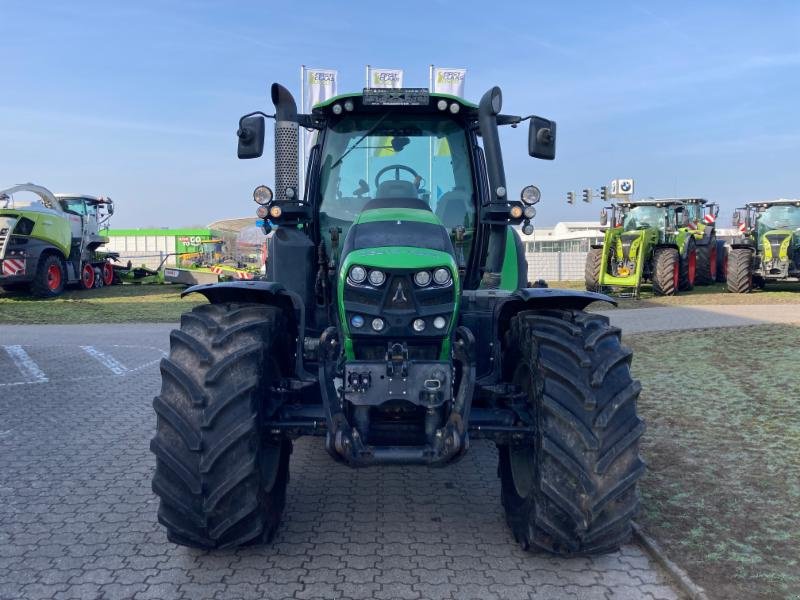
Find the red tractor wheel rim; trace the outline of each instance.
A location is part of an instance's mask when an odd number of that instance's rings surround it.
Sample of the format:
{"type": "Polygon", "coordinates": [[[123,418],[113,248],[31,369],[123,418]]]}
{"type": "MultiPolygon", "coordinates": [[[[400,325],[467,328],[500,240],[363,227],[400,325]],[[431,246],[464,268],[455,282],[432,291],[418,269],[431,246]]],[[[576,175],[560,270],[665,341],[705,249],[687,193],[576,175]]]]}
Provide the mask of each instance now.
{"type": "Polygon", "coordinates": [[[715,244],[711,249],[709,261],[710,261],[710,271],[712,279],[716,279],[717,275],[717,249],[715,244]]]}
{"type": "Polygon", "coordinates": [[[83,268],[82,273],[82,282],[83,286],[87,289],[92,288],[94,285],[95,275],[93,266],[89,264],[85,264],[83,268]]]}
{"type": "Polygon", "coordinates": [[[693,249],[689,254],[688,259],[688,280],[690,285],[694,284],[696,272],[696,265],[697,261],[696,250],[693,249]]]}
{"type": "Polygon", "coordinates": [[[47,285],[49,290],[53,291],[58,290],[61,284],[62,276],[61,270],[58,265],[52,264],[48,267],[47,274],[47,285]]]}
{"type": "Polygon", "coordinates": [[[106,286],[110,286],[113,281],[113,267],[110,263],[106,262],[103,266],[103,272],[102,270],[103,278],[103,284],[106,286]]]}
{"type": "Polygon", "coordinates": [[[679,264],[676,262],[674,266],[673,273],[673,284],[676,291],[679,286],[680,274],[679,264]]]}

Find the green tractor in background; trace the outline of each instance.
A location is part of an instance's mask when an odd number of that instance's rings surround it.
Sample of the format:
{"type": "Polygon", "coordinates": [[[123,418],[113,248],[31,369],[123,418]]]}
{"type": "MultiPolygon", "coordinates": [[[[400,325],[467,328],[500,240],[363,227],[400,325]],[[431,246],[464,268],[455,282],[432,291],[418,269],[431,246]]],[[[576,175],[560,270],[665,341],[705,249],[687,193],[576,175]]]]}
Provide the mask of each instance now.
{"type": "MultiPolygon", "coordinates": [[[[202,294],[210,301],[183,315],[180,329],[172,332],[169,357],[161,361],[162,389],[154,401],[158,427],[150,446],[157,459],[152,488],[160,498],[158,517],[172,542],[202,548],[223,548],[272,539],[284,508],[293,440],[301,436],[321,436],[332,459],[353,467],[396,465],[444,466],[461,458],[475,439],[491,440],[498,448],[501,497],[510,529],[523,547],[566,556],[610,552],[628,539],[639,502],[636,484],[645,467],[637,448],[644,426],[635,409],[641,386],[630,375],[631,354],[605,316],[585,311],[590,302],[614,300],[592,292],[527,287],[527,266],[515,225],[529,231],[540,193],[530,185],[515,199],[507,191],[498,128],[530,120],[528,154],[547,160],[555,157],[555,123],[545,119],[503,114],[500,88],[490,88],[478,104],[425,89],[371,89],[335,97],[300,115],[288,89],[274,83],[271,90],[275,113],[275,192],[266,186],[256,188],[257,213],[271,230],[265,278],[200,286],[186,290],[202,294]],[[298,186],[298,133],[314,129],[304,189],[298,186]]],[[[263,153],[266,114],[252,113],[240,119],[238,157],[254,159],[263,153]]]]}
{"type": "MultiPolygon", "coordinates": [[[[684,202],[679,199],[652,199],[654,200],[622,201],[611,205],[611,226],[605,230],[603,244],[592,245],[586,259],[585,276],[586,290],[593,291],[612,289],[622,290],[622,294],[638,297],[642,283],[651,282],[654,294],[669,296],[693,289],[697,270],[697,243],[693,230],[689,228],[688,215],[684,202]]],[[[606,227],[608,223],[608,213],[605,207],[601,213],[601,226],[606,227]]]]}
{"type": "Polygon", "coordinates": [[[719,212],[719,206],[701,198],[681,198],[685,206],[687,227],[693,234],[697,249],[697,259],[695,285],[708,285],[718,282],[724,282],[726,269],[726,250],[724,240],[717,239],[716,230],[716,222],[719,212]]]}
{"type": "Polygon", "coordinates": [[[728,270],[727,285],[728,291],[735,293],[748,293],[755,287],[764,287],[767,282],[800,281],[800,200],[791,200],[782,199],[773,201],[750,203],[743,208],[736,210],[733,217],[733,225],[742,234],[732,242],[728,255],[728,270]]]}

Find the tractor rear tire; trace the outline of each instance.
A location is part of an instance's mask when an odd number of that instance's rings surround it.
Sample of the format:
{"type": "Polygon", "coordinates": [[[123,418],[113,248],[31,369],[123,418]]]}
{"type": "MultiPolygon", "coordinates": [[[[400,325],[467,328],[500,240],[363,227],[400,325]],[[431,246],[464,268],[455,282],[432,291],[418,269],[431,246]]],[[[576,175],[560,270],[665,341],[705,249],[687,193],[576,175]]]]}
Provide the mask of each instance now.
{"type": "Polygon", "coordinates": [[[37,266],[36,274],[30,286],[30,290],[32,295],[39,298],[50,298],[58,296],[64,291],[66,280],[66,272],[64,264],[59,256],[51,253],[41,257],[37,266]]]}
{"type": "Polygon", "coordinates": [[[289,353],[285,344],[285,324],[281,309],[259,303],[202,304],[182,316],[180,329],[172,332],[170,339],[170,356],[161,361],[162,389],[153,404],[157,417],[157,431],[149,446],[156,457],[156,468],[152,483],[153,490],[160,498],[158,521],[167,528],[167,537],[172,543],[204,549],[223,548],[270,541],[276,530],[284,507],[289,471],[290,441],[268,439],[262,435],[263,407],[269,405],[271,386],[280,375],[280,364],[289,353]]]}
{"type": "Polygon", "coordinates": [[[527,411],[533,417],[534,442],[499,447],[499,471],[502,487],[501,496],[509,527],[524,549],[565,556],[592,555],[614,551],[630,538],[632,518],[638,513],[640,503],[636,483],[646,470],[637,446],[646,426],[637,415],[636,402],[642,386],[630,376],[631,351],[621,345],[619,328],[610,326],[607,317],[576,310],[523,311],[513,318],[505,346],[505,355],[511,358],[511,379],[527,397],[527,411]]]}
{"type": "Polygon", "coordinates": [[[718,249],[715,236],[712,236],[707,244],[697,245],[696,253],[696,274],[695,283],[698,285],[712,285],[717,279],[718,259],[717,255],[718,249]]]}
{"type": "Polygon", "coordinates": [[[727,288],[730,293],[748,293],[752,291],[753,287],[753,251],[748,248],[739,247],[729,249],[728,253],[727,274],[727,288]]]}
{"type": "Polygon", "coordinates": [[[599,281],[600,277],[603,249],[601,248],[591,248],[587,254],[585,266],[585,285],[587,291],[600,291],[600,286],[599,281]]]}
{"type": "Polygon", "coordinates": [[[698,258],[697,251],[697,246],[694,237],[690,236],[687,241],[687,247],[685,255],[680,258],[679,291],[691,291],[694,287],[696,278],[698,258]]]}
{"type": "Polygon", "coordinates": [[[677,249],[668,247],[660,247],[655,249],[653,257],[653,273],[652,277],[653,291],[655,295],[666,296],[671,296],[675,295],[678,289],[679,281],[680,259],[677,249]]]}

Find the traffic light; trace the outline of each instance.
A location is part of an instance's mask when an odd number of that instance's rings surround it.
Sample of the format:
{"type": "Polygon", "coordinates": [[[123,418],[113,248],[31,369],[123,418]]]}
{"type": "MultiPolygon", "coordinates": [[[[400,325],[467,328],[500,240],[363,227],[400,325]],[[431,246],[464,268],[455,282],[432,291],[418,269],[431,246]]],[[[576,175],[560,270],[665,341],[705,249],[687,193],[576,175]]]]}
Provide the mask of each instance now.
{"type": "Polygon", "coordinates": [[[600,200],[604,202],[608,201],[608,190],[607,186],[601,186],[600,189],[600,200]]]}
{"type": "Polygon", "coordinates": [[[574,204],[575,202],[575,193],[573,192],[568,192],[567,196],[567,200],[569,204],[574,204]]]}
{"type": "Polygon", "coordinates": [[[582,192],[582,200],[587,203],[591,202],[592,197],[592,193],[590,189],[584,189],[582,192]]]}

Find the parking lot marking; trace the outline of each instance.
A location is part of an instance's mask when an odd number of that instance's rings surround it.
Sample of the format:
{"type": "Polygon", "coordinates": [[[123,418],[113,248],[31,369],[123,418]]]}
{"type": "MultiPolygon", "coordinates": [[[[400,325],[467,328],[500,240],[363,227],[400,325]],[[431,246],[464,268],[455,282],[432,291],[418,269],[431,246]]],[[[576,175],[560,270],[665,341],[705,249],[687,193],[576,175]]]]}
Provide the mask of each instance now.
{"type": "Polygon", "coordinates": [[[98,350],[92,346],[80,346],[84,351],[117,375],[122,375],[128,372],[128,368],[126,367],[115,358],[98,350]]]}
{"type": "Polygon", "coordinates": [[[19,370],[27,379],[27,381],[32,383],[47,382],[48,378],[35,362],[20,345],[3,346],[6,352],[19,370]]]}

